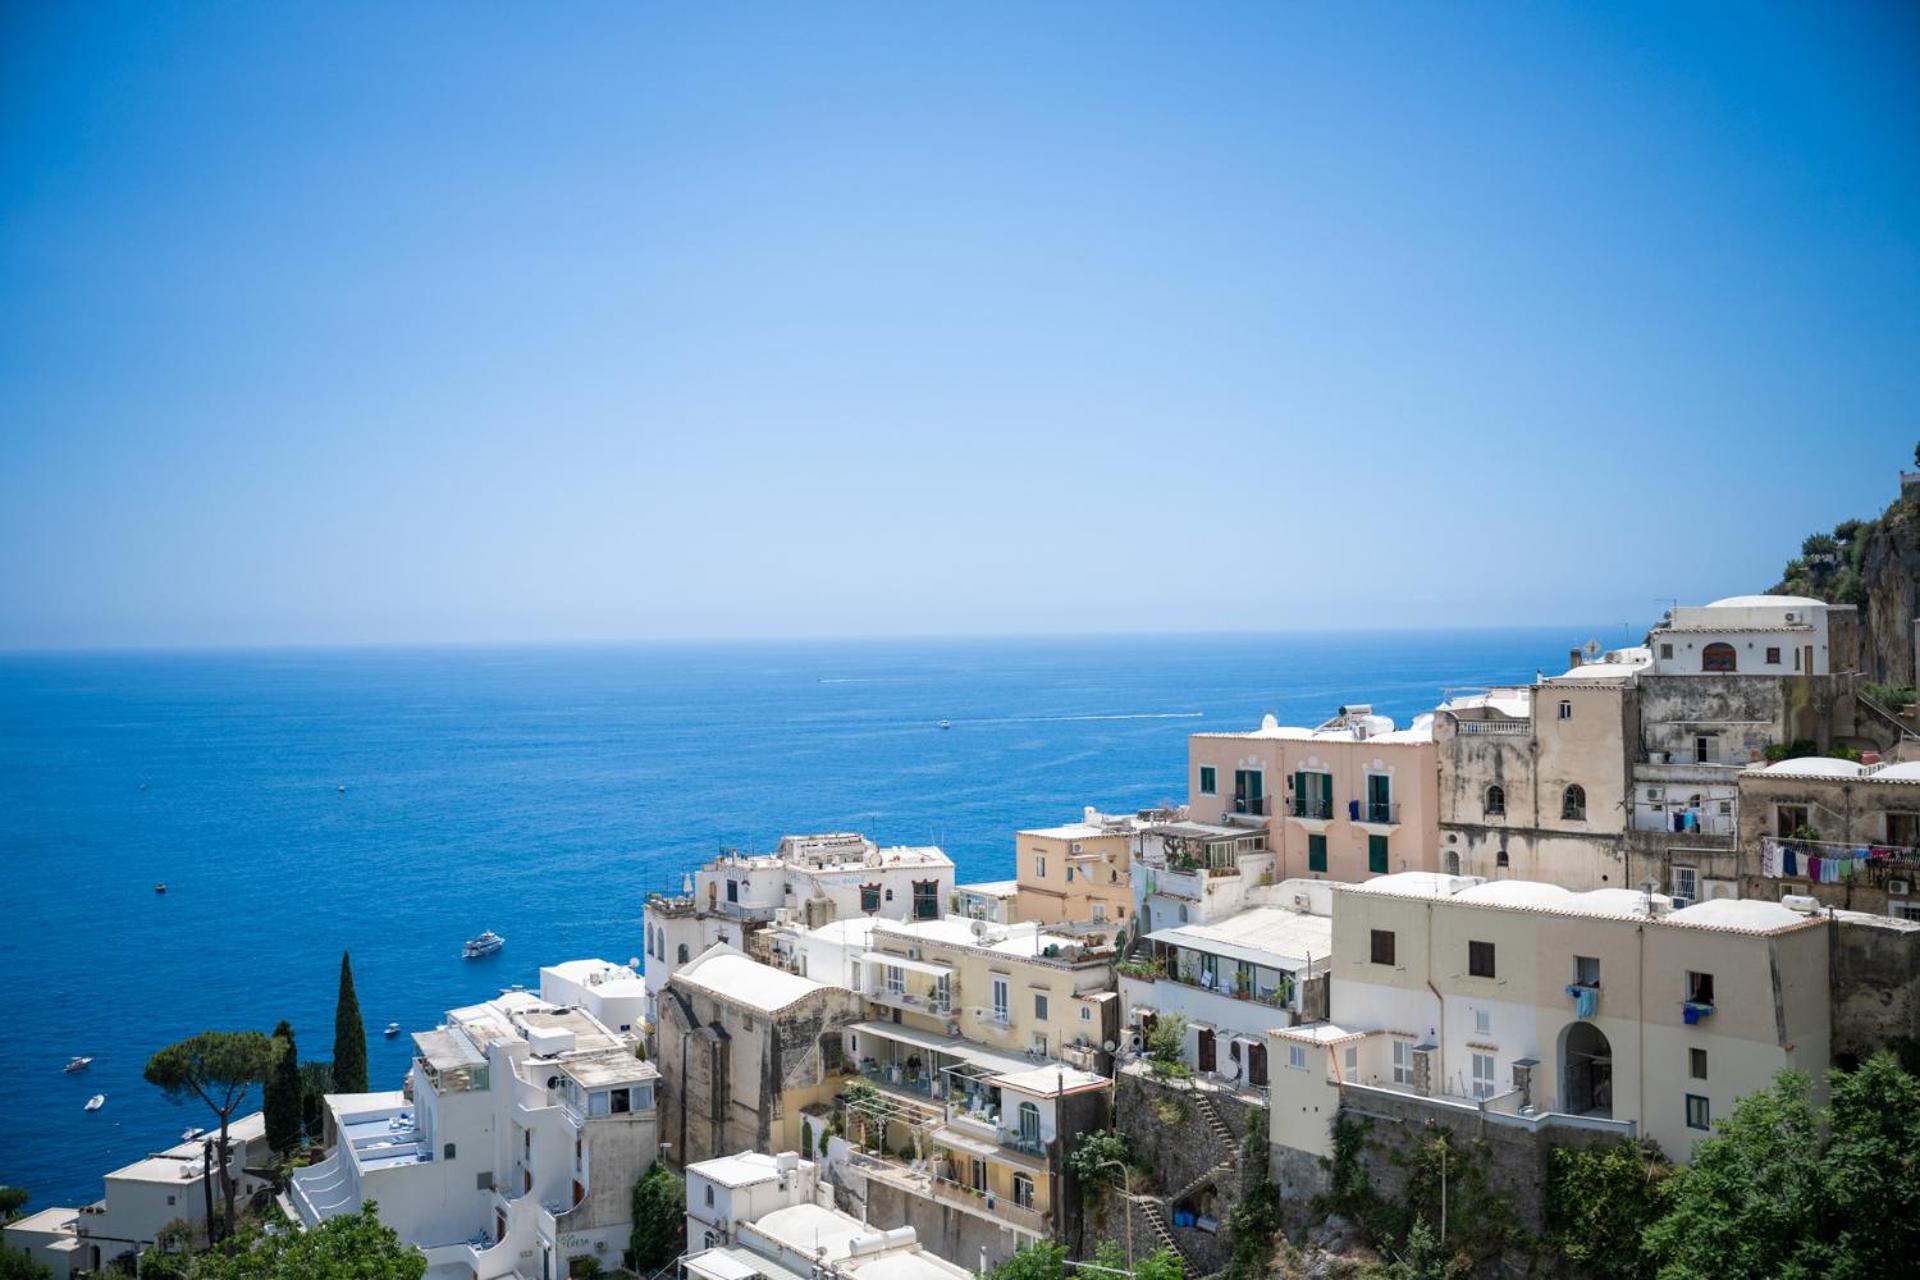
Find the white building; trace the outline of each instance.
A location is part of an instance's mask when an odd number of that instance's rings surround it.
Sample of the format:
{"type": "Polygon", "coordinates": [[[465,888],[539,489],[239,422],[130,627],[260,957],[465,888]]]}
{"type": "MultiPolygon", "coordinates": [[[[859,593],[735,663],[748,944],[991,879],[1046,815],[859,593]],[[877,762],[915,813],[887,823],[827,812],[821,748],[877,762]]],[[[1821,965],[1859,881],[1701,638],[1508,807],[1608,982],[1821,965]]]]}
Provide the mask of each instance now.
{"type": "Polygon", "coordinates": [[[1129,1022],[1128,1048],[1141,1052],[1147,1032],[1161,1016],[1178,1015],[1186,1022],[1185,1063],[1199,1073],[1233,1087],[1264,1089],[1268,1082],[1267,1033],[1324,1014],[1325,981],[1332,962],[1331,884],[1327,881],[1287,881],[1283,887],[1304,904],[1299,907],[1258,906],[1221,920],[1158,929],[1146,938],[1150,949],[1144,970],[1138,960],[1121,971],[1120,987],[1129,1022]]]}
{"type": "MultiPolygon", "coordinates": [[[[218,1133],[178,1143],[105,1175],[103,1199],[81,1208],[49,1207],[5,1226],[5,1243],[47,1266],[57,1280],[106,1267],[123,1256],[136,1255],[154,1242],[162,1228],[182,1219],[204,1233],[208,1200],[208,1141],[218,1133]]],[[[235,1179],[240,1205],[270,1184],[243,1171],[270,1163],[263,1113],[257,1112],[235,1119],[229,1126],[230,1171],[235,1179]]],[[[212,1198],[217,1210],[222,1203],[217,1157],[212,1162],[212,1198]]]]}
{"type": "Polygon", "coordinates": [[[853,990],[859,990],[862,971],[860,958],[868,949],[877,919],[870,916],[838,920],[810,929],[790,921],[776,922],[766,933],[771,963],[816,981],[853,990]]]}
{"type": "Polygon", "coordinates": [[[560,1006],[518,989],[481,1004],[450,1011],[442,1027],[413,1035],[417,1055],[404,1090],[327,1097],[332,1156],[294,1175],[291,1199],[307,1226],[377,1200],[382,1220],[427,1254],[430,1277],[458,1280],[565,1276],[581,1258],[616,1264],[631,1232],[630,1191],[658,1155],[657,1069],[636,1057],[636,1037],[613,1031],[584,1008],[560,1006]]]}
{"type": "Polygon", "coordinates": [[[953,914],[1000,924],[1012,923],[1017,917],[1015,906],[1019,889],[1019,880],[1002,880],[959,885],[955,891],[953,914]]]}
{"type": "Polygon", "coordinates": [[[683,1262],[687,1274],[700,1280],[968,1280],[970,1272],[923,1249],[910,1225],[882,1231],[829,1206],[813,1164],[792,1153],[770,1156],[747,1152],[689,1165],[687,1172],[688,1255],[683,1262]]]}
{"type": "Polygon", "coordinates": [[[647,991],[644,980],[634,965],[617,965],[601,959],[584,959],[543,967],[540,971],[540,993],[542,999],[556,1006],[582,1008],[609,1028],[619,1033],[640,1036],[646,1029],[647,991]]]}
{"type": "Polygon", "coordinates": [[[1272,900],[1259,890],[1272,884],[1275,862],[1264,817],[1241,824],[1204,823],[1185,819],[1146,826],[1132,836],[1131,873],[1136,922],[1146,930],[1226,918],[1251,905],[1272,900]]]}
{"type": "Polygon", "coordinates": [[[1678,606],[1648,634],[1652,675],[1729,674],[1733,673],[1831,675],[1829,641],[1829,604],[1811,598],[1768,595],[1729,597],[1703,606],[1678,606]]]}
{"type": "Polygon", "coordinates": [[[940,918],[954,890],[952,860],[936,846],[882,848],[857,833],[783,837],[776,851],[765,855],[730,852],[712,860],[688,878],[681,897],[650,896],[645,908],[645,984],[655,1004],[676,970],[717,943],[754,954],[749,938],[778,919],[809,929],[842,919],[873,917],[899,920],[940,918]]]}

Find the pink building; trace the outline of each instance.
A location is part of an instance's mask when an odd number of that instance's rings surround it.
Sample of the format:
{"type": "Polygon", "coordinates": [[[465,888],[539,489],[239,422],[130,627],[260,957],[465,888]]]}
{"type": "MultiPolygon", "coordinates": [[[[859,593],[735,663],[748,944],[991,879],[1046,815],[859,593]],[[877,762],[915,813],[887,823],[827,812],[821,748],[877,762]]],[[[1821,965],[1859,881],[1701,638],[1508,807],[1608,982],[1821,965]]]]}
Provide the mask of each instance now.
{"type": "Polygon", "coordinates": [[[1377,874],[1435,870],[1438,859],[1437,758],[1430,715],[1418,716],[1410,728],[1397,730],[1389,717],[1373,715],[1369,706],[1352,706],[1318,728],[1281,727],[1268,715],[1259,729],[1244,733],[1199,733],[1190,736],[1189,805],[1193,821],[1242,825],[1264,820],[1275,860],[1273,879],[1316,878],[1356,883],[1377,874]]]}

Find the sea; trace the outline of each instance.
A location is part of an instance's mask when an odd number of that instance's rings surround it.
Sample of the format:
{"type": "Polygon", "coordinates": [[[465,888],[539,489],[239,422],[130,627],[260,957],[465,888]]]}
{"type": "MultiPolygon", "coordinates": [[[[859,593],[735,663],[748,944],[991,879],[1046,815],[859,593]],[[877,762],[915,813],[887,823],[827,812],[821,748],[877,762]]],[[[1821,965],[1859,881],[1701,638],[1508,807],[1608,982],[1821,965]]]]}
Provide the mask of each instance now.
{"type": "Polygon", "coordinates": [[[1159,637],[852,641],[599,647],[284,650],[0,655],[0,1183],[27,1187],[35,1207],[83,1205],[101,1196],[101,1175],[211,1122],[202,1104],[174,1105],[141,1078],[153,1050],[199,1030],[294,1027],[302,1058],[330,1058],[339,957],[351,953],[375,1088],[398,1088],[407,1071],[410,1040],[381,1036],[390,1021],[411,1032],[564,958],[639,956],[642,902],[724,847],[767,851],[786,833],[860,831],[884,844],[940,844],[955,860],[960,881],[1012,878],[1015,829],[1183,800],[1188,733],[1256,728],[1263,714],[1310,725],[1360,701],[1404,723],[1453,689],[1533,678],[1587,633],[1513,630],[1159,637]],[[490,928],[506,936],[504,951],[478,962],[460,959],[462,940],[490,928]],[[68,1058],[92,1055],[89,1071],[64,1074],[68,1058]]]}

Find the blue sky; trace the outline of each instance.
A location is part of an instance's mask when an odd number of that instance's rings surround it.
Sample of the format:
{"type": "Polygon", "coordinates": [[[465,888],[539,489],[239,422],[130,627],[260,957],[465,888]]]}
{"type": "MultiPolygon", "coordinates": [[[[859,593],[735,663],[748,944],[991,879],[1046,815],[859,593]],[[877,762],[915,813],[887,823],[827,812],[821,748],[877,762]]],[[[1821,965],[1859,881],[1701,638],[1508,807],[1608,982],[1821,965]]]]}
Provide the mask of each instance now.
{"type": "Polygon", "coordinates": [[[1647,621],[1663,596],[1698,600],[1767,586],[1803,533],[1883,506],[1920,428],[1920,16],[1902,6],[1100,5],[1030,6],[9,5],[0,9],[0,645],[609,640],[706,636],[1241,629],[1647,621]]]}

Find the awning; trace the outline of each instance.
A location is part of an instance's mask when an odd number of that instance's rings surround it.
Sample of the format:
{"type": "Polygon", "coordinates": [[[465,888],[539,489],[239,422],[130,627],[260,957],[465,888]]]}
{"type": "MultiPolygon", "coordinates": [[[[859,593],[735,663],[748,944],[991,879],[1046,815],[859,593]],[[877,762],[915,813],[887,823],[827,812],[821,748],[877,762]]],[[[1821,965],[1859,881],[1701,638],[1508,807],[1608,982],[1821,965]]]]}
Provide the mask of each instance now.
{"type": "Polygon", "coordinates": [[[937,1144],[985,1158],[1000,1155],[998,1146],[993,1143],[960,1134],[950,1127],[943,1126],[934,1130],[931,1136],[933,1141],[937,1144]]]}
{"type": "Polygon", "coordinates": [[[950,966],[915,960],[906,957],[875,951],[868,951],[862,955],[862,963],[895,967],[906,971],[938,977],[950,976],[953,971],[950,966]]]}
{"type": "Polygon", "coordinates": [[[1015,1072],[1033,1067],[1036,1063],[1030,1059],[992,1052],[959,1037],[948,1037],[889,1022],[866,1021],[851,1025],[850,1031],[913,1046],[924,1050],[944,1054],[998,1073],[1015,1072]]]}

